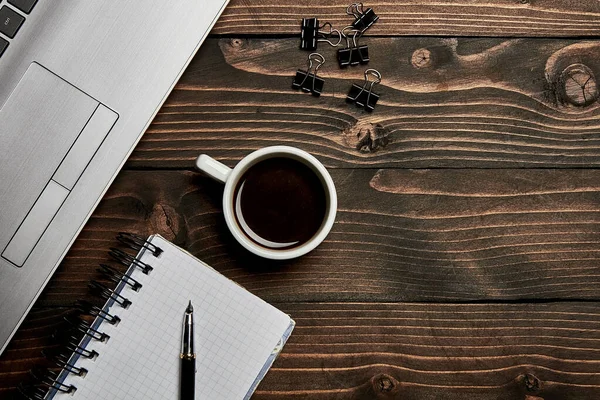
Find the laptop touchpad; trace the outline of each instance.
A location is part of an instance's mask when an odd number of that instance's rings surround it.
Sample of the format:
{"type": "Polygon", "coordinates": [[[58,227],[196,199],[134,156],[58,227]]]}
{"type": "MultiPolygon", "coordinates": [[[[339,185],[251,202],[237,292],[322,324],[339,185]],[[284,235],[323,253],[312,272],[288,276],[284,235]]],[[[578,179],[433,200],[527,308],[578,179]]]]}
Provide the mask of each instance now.
{"type": "Polygon", "coordinates": [[[115,122],[118,118],[117,114],[63,79],[36,63],[32,63],[11,95],[0,111],[0,220],[0,248],[3,258],[20,267],[25,261],[65,200],[115,122]]]}

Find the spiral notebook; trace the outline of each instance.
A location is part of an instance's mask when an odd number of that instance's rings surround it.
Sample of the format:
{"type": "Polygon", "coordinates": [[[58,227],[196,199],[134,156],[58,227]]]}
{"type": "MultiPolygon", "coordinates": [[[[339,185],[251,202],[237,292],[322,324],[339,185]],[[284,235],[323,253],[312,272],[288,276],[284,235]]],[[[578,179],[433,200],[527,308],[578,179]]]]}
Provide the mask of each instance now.
{"type": "Polygon", "coordinates": [[[248,399],[268,370],[290,335],[295,323],[289,316],[255,296],[188,253],[158,235],[153,235],[145,241],[132,235],[128,237],[129,243],[141,248],[136,258],[114,249],[112,255],[130,266],[114,291],[105,289],[108,299],[102,310],[98,306],[92,313],[97,317],[87,331],[84,339],[72,348],[73,352],[45,398],[50,399],[179,399],[181,333],[183,313],[190,299],[195,306],[196,399],[225,400],[248,399]]]}

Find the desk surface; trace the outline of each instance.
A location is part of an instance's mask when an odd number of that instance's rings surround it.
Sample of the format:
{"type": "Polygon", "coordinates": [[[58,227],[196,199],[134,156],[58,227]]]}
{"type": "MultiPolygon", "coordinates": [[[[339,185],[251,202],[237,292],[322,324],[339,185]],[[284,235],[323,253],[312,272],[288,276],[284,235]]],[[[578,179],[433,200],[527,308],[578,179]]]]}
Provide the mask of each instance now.
{"type": "Polygon", "coordinates": [[[371,115],[343,102],[351,82],[361,82],[363,67],[338,70],[332,47],[318,45],[328,62],[321,70],[326,90],[319,99],[291,90],[294,71],[305,66],[307,53],[298,50],[299,19],[316,16],[339,27],[347,22],[343,0],[322,0],[319,6],[292,5],[280,0],[233,1],[175,89],[0,360],[0,398],[10,397],[19,381],[31,381],[27,371],[36,364],[49,365],[39,351],[57,347],[50,336],[78,298],[98,302],[87,289],[117,232],[160,233],[295,318],[298,324],[287,346],[257,391],[253,399],[499,399],[556,400],[600,398],[600,114],[596,77],[600,77],[600,4],[595,1],[493,0],[483,3],[442,1],[369,3],[382,18],[360,42],[369,46],[370,65],[383,74],[378,107],[371,115]],[[204,152],[231,166],[254,149],[277,144],[293,145],[315,154],[330,170],[339,194],[338,220],[325,243],[304,258],[277,265],[251,256],[236,244],[226,229],[221,212],[221,186],[193,172],[193,160],[204,152]]]}

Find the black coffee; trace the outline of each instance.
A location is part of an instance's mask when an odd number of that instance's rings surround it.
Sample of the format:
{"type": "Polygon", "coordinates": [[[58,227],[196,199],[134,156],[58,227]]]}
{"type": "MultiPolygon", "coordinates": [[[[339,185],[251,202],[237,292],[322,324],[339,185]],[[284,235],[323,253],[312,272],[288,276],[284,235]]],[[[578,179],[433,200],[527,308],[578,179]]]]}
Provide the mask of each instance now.
{"type": "Polygon", "coordinates": [[[242,176],[234,193],[234,207],[236,219],[242,230],[250,239],[261,246],[273,249],[287,249],[299,246],[310,240],[317,232],[324,221],[327,204],[325,189],[322,182],[313,170],[301,162],[289,158],[277,157],[264,160],[254,165],[242,176]]]}

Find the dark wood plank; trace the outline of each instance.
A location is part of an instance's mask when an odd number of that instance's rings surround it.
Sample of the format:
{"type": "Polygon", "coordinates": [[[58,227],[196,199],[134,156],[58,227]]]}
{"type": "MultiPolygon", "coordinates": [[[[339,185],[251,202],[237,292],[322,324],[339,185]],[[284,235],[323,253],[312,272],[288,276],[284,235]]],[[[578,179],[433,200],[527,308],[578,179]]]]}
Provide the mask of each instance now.
{"type": "Polygon", "coordinates": [[[171,171],[122,171],[40,298],[40,305],[68,306],[75,298],[88,295],[87,282],[98,275],[95,269],[98,264],[109,260],[105,252],[116,244],[114,237],[118,231],[130,231],[142,234],[160,233],[268,301],[415,301],[549,299],[600,299],[600,170],[332,170],[339,197],[339,211],[336,223],[326,242],[313,252],[299,259],[283,263],[272,262],[252,256],[234,241],[223,220],[221,201],[222,186],[195,173],[171,171]]]}
{"type": "MultiPolygon", "coordinates": [[[[600,396],[600,303],[498,304],[469,304],[461,305],[439,304],[373,303],[310,303],[274,304],[297,320],[297,326],[283,352],[259,387],[253,399],[260,400],[283,399],[352,399],[356,400],[389,399],[468,399],[589,400],[600,396]]],[[[58,328],[61,317],[67,310],[36,310],[29,317],[8,350],[0,358],[0,397],[7,398],[18,382],[30,380],[26,371],[43,360],[39,356],[39,349],[53,346],[46,333],[58,328]]]]}
{"type": "Polygon", "coordinates": [[[383,82],[375,88],[382,97],[372,115],[343,101],[352,82],[362,83],[364,68],[338,69],[332,49],[324,49],[328,63],[319,71],[326,81],[324,94],[319,98],[291,90],[291,79],[297,68],[305,68],[307,53],[297,50],[297,39],[213,39],[206,42],[128,161],[128,168],[190,168],[199,152],[206,151],[231,164],[250,151],[269,145],[284,144],[300,146],[321,157],[328,167],[353,168],[391,167],[400,168],[512,168],[559,167],[596,168],[600,166],[600,108],[595,77],[600,75],[600,41],[585,41],[534,39],[444,39],[422,38],[368,38],[363,41],[370,46],[371,66],[383,74],[383,82]]]}
{"type": "MultiPolygon", "coordinates": [[[[368,33],[375,35],[436,35],[469,36],[596,36],[600,33],[600,5],[593,1],[555,0],[548,1],[524,0],[495,0],[483,2],[473,1],[454,2],[449,0],[437,1],[430,0],[420,1],[409,0],[401,2],[391,2],[371,1],[365,3],[365,7],[372,7],[381,18],[368,33]]],[[[277,0],[264,0],[249,2],[241,0],[232,0],[213,30],[212,34],[298,34],[300,21],[303,17],[317,17],[323,22],[327,21],[340,28],[349,24],[353,19],[346,15],[346,9],[350,1],[330,0],[292,2],[277,0]]]]}
{"type": "Polygon", "coordinates": [[[298,325],[283,353],[259,388],[256,399],[522,399],[527,395],[537,396],[545,400],[589,399],[598,397],[600,391],[599,317],[597,305],[565,304],[511,305],[375,304],[286,304],[280,305],[297,320],[298,325]]]}
{"type": "Polygon", "coordinates": [[[29,314],[11,341],[7,348],[0,357],[0,399],[11,399],[17,392],[16,388],[20,383],[31,384],[35,381],[28,371],[37,366],[51,368],[57,367],[52,362],[44,357],[41,351],[58,351],[62,348],[52,337],[53,333],[65,326],[64,317],[72,313],[72,309],[64,308],[43,308],[45,309],[35,308],[29,314]]]}

